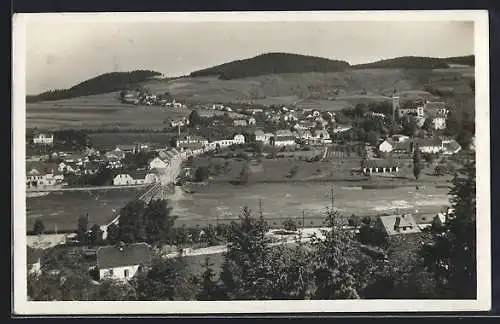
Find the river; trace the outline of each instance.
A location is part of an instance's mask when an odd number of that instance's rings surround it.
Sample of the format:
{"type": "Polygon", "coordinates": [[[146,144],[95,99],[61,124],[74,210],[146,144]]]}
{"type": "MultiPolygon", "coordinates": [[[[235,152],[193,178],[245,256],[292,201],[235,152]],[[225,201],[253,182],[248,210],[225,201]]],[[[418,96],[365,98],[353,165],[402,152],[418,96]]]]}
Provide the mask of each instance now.
{"type": "MultiPolygon", "coordinates": [[[[247,206],[254,212],[259,212],[259,201],[262,206],[262,213],[265,218],[301,218],[304,210],[304,219],[322,218],[327,207],[331,206],[331,183],[282,183],[256,184],[242,186],[220,183],[211,184],[206,187],[197,188],[193,194],[184,193],[179,188],[170,200],[170,204],[173,209],[173,213],[179,217],[178,222],[190,224],[197,221],[200,225],[223,218],[237,218],[243,206],[247,206]]],[[[346,216],[355,213],[359,215],[375,215],[383,213],[391,213],[397,210],[405,212],[434,213],[449,204],[448,189],[431,186],[423,186],[418,190],[414,187],[404,187],[372,190],[333,184],[334,205],[335,209],[346,216]]]]}
{"type": "MultiPolygon", "coordinates": [[[[331,184],[318,182],[294,183],[264,183],[244,185],[232,185],[228,183],[214,183],[204,187],[196,188],[194,193],[188,194],[177,187],[175,192],[168,200],[173,214],[178,216],[178,224],[205,226],[208,222],[213,223],[224,218],[237,218],[243,206],[247,206],[256,214],[259,210],[259,200],[261,200],[263,216],[270,220],[274,218],[301,218],[303,210],[307,225],[320,226],[316,222],[312,224],[313,219],[321,220],[327,207],[331,206],[331,184]]],[[[44,222],[46,228],[53,230],[56,223],[59,229],[76,228],[78,216],[88,213],[91,224],[104,224],[112,215],[112,210],[121,208],[138,194],[137,190],[125,189],[123,190],[111,190],[100,194],[85,192],[69,192],[51,193],[46,197],[27,198],[27,227],[32,228],[34,221],[39,218],[44,222]]],[[[393,212],[397,210],[426,213],[435,213],[448,204],[448,189],[431,186],[421,186],[417,191],[415,187],[405,187],[371,190],[334,183],[333,188],[335,208],[342,214],[374,215],[393,212]]],[[[275,220],[280,224],[283,220],[275,220]]]]}

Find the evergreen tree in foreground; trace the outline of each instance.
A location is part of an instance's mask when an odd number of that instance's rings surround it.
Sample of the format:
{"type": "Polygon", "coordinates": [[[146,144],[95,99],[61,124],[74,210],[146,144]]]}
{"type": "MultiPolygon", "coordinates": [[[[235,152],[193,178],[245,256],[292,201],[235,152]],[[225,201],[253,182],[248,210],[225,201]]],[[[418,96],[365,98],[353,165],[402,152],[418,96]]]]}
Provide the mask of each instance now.
{"type": "Polygon", "coordinates": [[[340,215],[336,211],[330,210],[327,212],[326,225],[331,229],[323,231],[324,239],[316,239],[315,245],[317,249],[316,253],[317,255],[313,265],[317,290],[312,298],[317,299],[356,299],[360,298],[355,286],[355,279],[353,265],[349,256],[353,241],[351,233],[342,229],[340,225],[337,223],[337,219],[340,215]]]}
{"type": "Polygon", "coordinates": [[[476,181],[475,158],[466,162],[464,166],[457,172],[452,182],[453,186],[450,191],[452,212],[448,215],[444,226],[435,229],[433,243],[424,247],[422,251],[425,263],[429,270],[435,275],[441,298],[464,299],[475,299],[477,287],[476,260],[476,181]]]}
{"type": "Polygon", "coordinates": [[[241,299],[246,300],[261,299],[260,287],[262,286],[262,281],[266,279],[264,266],[269,252],[269,245],[268,239],[264,236],[267,229],[267,225],[261,216],[259,219],[252,217],[250,209],[244,207],[240,216],[240,221],[232,223],[232,229],[221,275],[221,279],[228,299],[241,299]]]}

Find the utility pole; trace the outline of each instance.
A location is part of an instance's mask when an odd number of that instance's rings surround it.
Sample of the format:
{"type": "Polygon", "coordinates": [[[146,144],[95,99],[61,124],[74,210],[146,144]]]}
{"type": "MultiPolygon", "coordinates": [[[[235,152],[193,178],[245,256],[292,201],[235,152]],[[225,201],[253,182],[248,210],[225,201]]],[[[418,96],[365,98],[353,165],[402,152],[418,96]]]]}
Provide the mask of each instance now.
{"type": "Polygon", "coordinates": [[[333,213],[334,203],[334,190],[333,185],[332,183],[331,190],[331,207],[333,213]]]}
{"type": "Polygon", "coordinates": [[[261,220],[263,218],[262,205],[262,199],[259,199],[259,212],[261,220]]]}
{"type": "Polygon", "coordinates": [[[302,211],[302,227],[304,230],[305,226],[305,213],[303,209],[302,211]]]}

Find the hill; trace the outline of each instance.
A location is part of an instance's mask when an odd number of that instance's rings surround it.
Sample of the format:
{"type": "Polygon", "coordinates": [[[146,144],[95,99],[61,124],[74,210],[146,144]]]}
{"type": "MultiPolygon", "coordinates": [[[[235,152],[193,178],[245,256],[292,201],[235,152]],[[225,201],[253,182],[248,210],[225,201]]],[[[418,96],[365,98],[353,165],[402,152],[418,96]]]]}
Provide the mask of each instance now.
{"type": "Polygon", "coordinates": [[[382,60],[370,63],[360,64],[352,66],[353,68],[358,69],[388,68],[407,69],[430,69],[445,68],[449,68],[449,65],[442,59],[438,58],[424,57],[407,56],[403,57],[399,57],[391,59],[382,60]]]}
{"type": "Polygon", "coordinates": [[[450,68],[450,64],[457,64],[461,65],[474,66],[474,54],[469,56],[464,56],[443,58],[423,57],[411,56],[399,57],[391,59],[382,60],[370,63],[354,65],[351,68],[358,69],[388,68],[407,69],[435,69],[450,68]]]}
{"type": "Polygon", "coordinates": [[[209,76],[219,76],[219,79],[228,80],[256,76],[270,74],[297,73],[312,72],[337,72],[347,70],[350,66],[348,62],[328,59],[324,58],[296,54],[280,53],[266,53],[247,59],[234,61],[213,67],[193,72],[189,75],[192,77],[209,76]]]}
{"type": "Polygon", "coordinates": [[[61,89],[48,91],[37,95],[26,96],[26,101],[30,103],[42,101],[51,101],[98,94],[102,94],[121,90],[136,86],[140,82],[146,81],[156,76],[161,76],[162,74],[158,72],[149,70],[137,70],[129,72],[116,72],[106,73],[82,82],[68,89],[61,89]]]}

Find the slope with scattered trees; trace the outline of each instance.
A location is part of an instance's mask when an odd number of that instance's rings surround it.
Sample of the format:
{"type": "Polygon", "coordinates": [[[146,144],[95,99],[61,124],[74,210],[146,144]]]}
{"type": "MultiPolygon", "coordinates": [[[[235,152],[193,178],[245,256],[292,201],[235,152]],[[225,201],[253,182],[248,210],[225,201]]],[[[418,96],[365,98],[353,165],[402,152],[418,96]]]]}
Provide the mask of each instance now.
{"type": "Polygon", "coordinates": [[[68,89],[58,89],[52,90],[36,95],[28,95],[25,100],[29,103],[43,101],[47,101],[58,100],[91,95],[107,93],[134,87],[139,83],[150,79],[150,78],[163,75],[159,72],[148,70],[136,70],[129,72],[116,72],[106,73],[82,82],[68,89]]]}
{"type": "Polygon", "coordinates": [[[445,68],[449,68],[449,65],[447,64],[445,59],[438,58],[424,57],[408,56],[390,59],[382,60],[370,63],[354,65],[353,68],[358,69],[383,68],[392,68],[415,69],[424,69],[445,68]]]}

